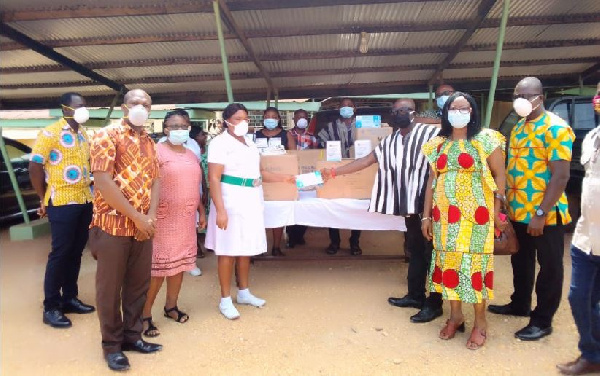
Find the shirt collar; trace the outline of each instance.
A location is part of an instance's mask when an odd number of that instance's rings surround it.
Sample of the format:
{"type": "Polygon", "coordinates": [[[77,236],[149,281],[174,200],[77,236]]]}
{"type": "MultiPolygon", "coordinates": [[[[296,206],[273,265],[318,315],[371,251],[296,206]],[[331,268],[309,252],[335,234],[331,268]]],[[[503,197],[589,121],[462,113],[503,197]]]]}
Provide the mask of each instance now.
{"type": "MultiPolygon", "coordinates": [[[[60,122],[62,125],[62,130],[68,130],[74,133],[75,133],[73,129],[67,121],[66,119],[62,118],[61,118],[60,122]]],[[[83,126],[80,123],[77,133],[81,135],[83,126]]]]}
{"type": "MultiPolygon", "coordinates": [[[[123,117],[121,120],[121,124],[127,131],[129,133],[132,135],[137,135],[137,133],[127,122],[123,117]]],[[[146,128],[142,127],[142,131],[139,134],[140,137],[144,137],[148,136],[148,134],[145,129],[146,128]]]]}

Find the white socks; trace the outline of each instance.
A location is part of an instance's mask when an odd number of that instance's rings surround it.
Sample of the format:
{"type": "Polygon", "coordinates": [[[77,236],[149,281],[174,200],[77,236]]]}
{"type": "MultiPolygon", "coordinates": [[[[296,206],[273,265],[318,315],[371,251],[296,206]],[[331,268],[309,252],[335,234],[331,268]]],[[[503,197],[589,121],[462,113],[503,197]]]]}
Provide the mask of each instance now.
{"type": "Polygon", "coordinates": [[[260,308],[266,303],[266,301],[262,299],[256,297],[250,293],[249,289],[245,289],[243,290],[238,290],[237,299],[236,299],[238,304],[245,304],[260,308]]]}
{"type": "MultiPolygon", "coordinates": [[[[238,290],[238,292],[236,300],[238,304],[242,304],[249,305],[260,308],[267,302],[262,299],[258,298],[250,293],[249,289],[244,289],[242,290],[238,290]]],[[[227,319],[234,320],[240,317],[240,313],[233,304],[232,299],[229,295],[228,297],[222,298],[219,305],[219,310],[227,319]]]]}

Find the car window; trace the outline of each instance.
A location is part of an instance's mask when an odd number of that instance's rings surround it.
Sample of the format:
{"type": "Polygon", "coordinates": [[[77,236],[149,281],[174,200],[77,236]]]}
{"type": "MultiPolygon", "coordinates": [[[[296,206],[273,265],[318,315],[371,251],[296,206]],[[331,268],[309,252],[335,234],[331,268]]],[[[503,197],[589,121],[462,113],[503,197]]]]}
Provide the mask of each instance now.
{"type": "Polygon", "coordinates": [[[575,111],[574,116],[574,129],[591,129],[595,128],[596,124],[596,120],[594,112],[593,107],[590,103],[586,101],[587,102],[576,102],[574,106],[575,111]]]}
{"type": "Polygon", "coordinates": [[[571,106],[571,100],[568,101],[562,102],[561,102],[556,105],[552,110],[552,112],[560,117],[564,120],[570,125],[569,110],[571,106]]]}

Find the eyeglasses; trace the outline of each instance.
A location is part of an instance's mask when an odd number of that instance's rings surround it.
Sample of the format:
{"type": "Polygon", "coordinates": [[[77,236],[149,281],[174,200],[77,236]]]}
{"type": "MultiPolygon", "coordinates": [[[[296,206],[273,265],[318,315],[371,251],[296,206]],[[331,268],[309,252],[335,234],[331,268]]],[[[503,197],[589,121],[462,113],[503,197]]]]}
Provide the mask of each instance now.
{"type": "Polygon", "coordinates": [[[462,114],[467,114],[471,112],[471,108],[469,107],[464,107],[462,108],[450,108],[449,111],[458,111],[462,114]]]}
{"type": "Polygon", "coordinates": [[[512,98],[513,100],[513,101],[519,98],[521,98],[526,99],[530,101],[535,98],[542,95],[543,94],[513,94],[512,98]]]}
{"type": "Polygon", "coordinates": [[[413,108],[403,107],[401,108],[393,109],[390,111],[392,115],[403,114],[409,113],[414,111],[414,109],[413,108]]]}

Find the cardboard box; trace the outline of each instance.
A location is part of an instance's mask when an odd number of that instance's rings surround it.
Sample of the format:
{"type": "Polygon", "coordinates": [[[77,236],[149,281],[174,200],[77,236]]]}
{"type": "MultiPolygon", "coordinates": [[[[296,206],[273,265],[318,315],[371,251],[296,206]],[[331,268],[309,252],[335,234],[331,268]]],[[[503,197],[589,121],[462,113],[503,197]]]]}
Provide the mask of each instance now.
{"type": "Polygon", "coordinates": [[[293,155],[297,155],[298,159],[298,165],[299,169],[297,173],[302,174],[309,173],[317,170],[317,162],[325,160],[325,149],[306,149],[308,150],[287,151],[288,154],[293,155]]]}
{"type": "MultiPolygon", "coordinates": [[[[261,169],[275,173],[293,175],[297,175],[298,171],[298,155],[285,154],[287,155],[283,155],[261,156],[261,169]]],[[[298,196],[297,188],[295,184],[287,183],[263,183],[264,201],[296,201],[298,196]]]]}
{"type": "Polygon", "coordinates": [[[392,134],[393,128],[389,127],[384,127],[380,128],[356,128],[356,140],[371,140],[371,145],[373,148],[377,147],[382,139],[392,134]]]}
{"type": "MultiPolygon", "coordinates": [[[[344,198],[363,199],[370,199],[373,186],[378,169],[378,164],[374,164],[369,167],[361,171],[351,174],[335,177],[324,184],[323,187],[317,189],[317,197],[328,199],[344,198]]],[[[319,170],[324,168],[328,169],[342,166],[355,161],[350,159],[345,159],[340,162],[332,162],[320,161],[316,164],[319,170]]]]}
{"type": "Polygon", "coordinates": [[[380,128],[382,124],[381,123],[381,115],[358,115],[356,116],[356,120],[355,122],[356,128],[380,128]]]}

